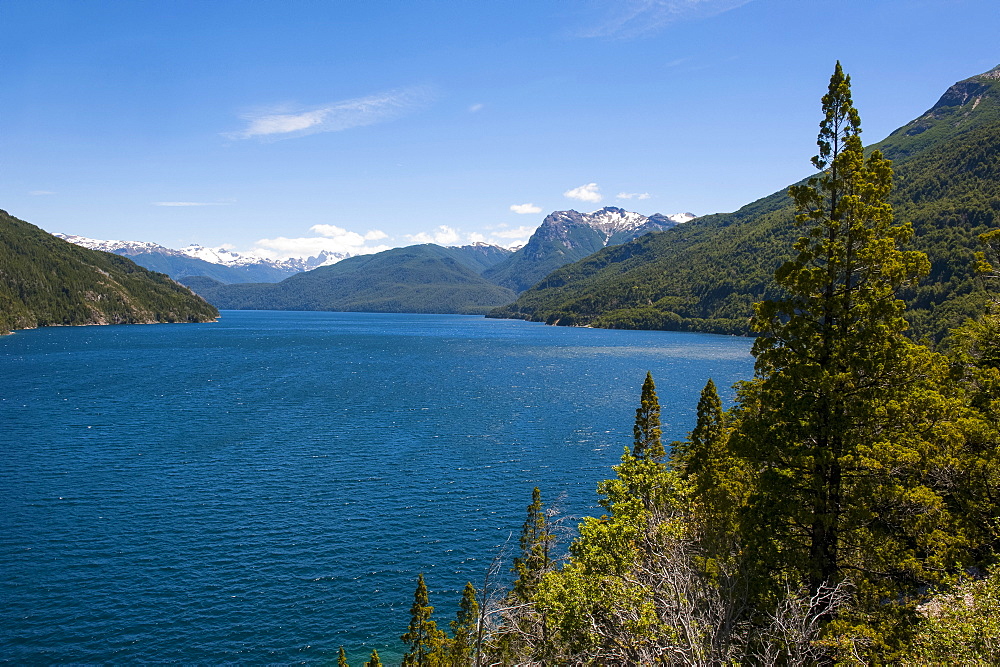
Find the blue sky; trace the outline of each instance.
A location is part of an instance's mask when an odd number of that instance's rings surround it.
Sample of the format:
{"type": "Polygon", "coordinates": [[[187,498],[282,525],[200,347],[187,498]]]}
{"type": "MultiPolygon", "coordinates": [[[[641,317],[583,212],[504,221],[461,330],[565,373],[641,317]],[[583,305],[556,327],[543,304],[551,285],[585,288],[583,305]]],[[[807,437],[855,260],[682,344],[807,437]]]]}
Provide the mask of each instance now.
{"type": "Polygon", "coordinates": [[[101,238],[154,241],[174,248],[196,243],[289,256],[327,249],[353,252],[434,240],[453,245],[475,240],[521,243],[549,211],[573,208],[587,212],[610,204],[646,214],[730,211],[810,174],[821,96],[837,58],[851,75],[867,142],[875,142],[929,108],[950,84],[1000,64],[1000,7],[995,0],[586,0],[477,1],[293,0],[0,0],[0,208],[50,231],[101,238]]]}

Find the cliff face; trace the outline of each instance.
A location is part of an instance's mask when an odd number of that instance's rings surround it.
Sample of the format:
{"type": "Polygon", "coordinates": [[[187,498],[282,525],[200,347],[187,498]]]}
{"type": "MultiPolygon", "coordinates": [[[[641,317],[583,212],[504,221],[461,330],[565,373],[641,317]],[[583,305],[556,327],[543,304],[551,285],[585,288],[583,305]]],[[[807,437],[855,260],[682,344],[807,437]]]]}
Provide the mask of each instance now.
{"type": "Polygon", "coordinates": [[[0,211],[0,332],[41,326],[173,322],[203,322],[215,320],[219,314],[215,308],[165,275],[151,272],[118,255],[86,249],[55,237],[33,225],[0,211]]]}

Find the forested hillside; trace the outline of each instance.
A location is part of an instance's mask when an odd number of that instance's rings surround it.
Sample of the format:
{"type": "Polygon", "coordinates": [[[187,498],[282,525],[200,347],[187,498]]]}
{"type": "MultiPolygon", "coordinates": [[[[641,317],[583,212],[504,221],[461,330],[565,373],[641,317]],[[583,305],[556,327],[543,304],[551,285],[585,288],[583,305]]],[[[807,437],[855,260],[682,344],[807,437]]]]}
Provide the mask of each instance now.
{"type": "Polygon", "coordinates": [[[39,326],[168,322],[206,322],[219,317],[216,309],[165,275],[151,272],[120,256],[86,249],[57,238],[37,227],[0,210],[0,332],[39,326]]]}
{"type": "MultiPolygon", "coordinates": [[[[731,213],[705,216],[684,225],[599,252],[584,260],[558,269],[512,304],[493,311],[490,316],[523,318],[555,324],[623,328],[686,330],[747,334],[754,301],[775,295],[772,277],[790,243],[801,234],[794,224],[794,206],[786,191],[780,191],[731,213]]],[[[895,163],[895,187],[889,198],[899,221],[912,221],[915,233],[909,247],[927,252],[932,270],[916,287],[903,291],[914,336],[940,337],[984,302],[982,289],[975,279],[976,237],[1000,222],[1000,67],[953,85],[933,108],[871,148],[881,149],[895,163]]]]}
{"type": "Polygon", "coordinates": [[[427,244],[388,250],[377,254],[352,257],[331,265],[293,276],[277,284],[214,285],[205,279],[192,280],[191,285],[210,302],[222,309],[290,310],[482,314],[498,305],[512,301],[516,295],[512,291],[495,285],[482,278],[474,268],[486,266],[498,258],[492,254],[427,244]]]}

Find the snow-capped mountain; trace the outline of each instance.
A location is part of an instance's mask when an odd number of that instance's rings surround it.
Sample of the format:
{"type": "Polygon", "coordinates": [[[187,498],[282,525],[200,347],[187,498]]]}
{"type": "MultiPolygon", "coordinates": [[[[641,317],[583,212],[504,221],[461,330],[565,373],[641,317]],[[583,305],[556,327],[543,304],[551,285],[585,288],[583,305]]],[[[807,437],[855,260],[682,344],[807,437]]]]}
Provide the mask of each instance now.
{"type": "Polygon", "coordinates": [[[655,214],[649,217],[652,219],[657,216],[661,216],[676,223],[681,224],[694,219],[699,216],[689,212],[677,213],[664,215],[660,214],[655,214]]]}
{"type": "Polygon", "coordinates": [[[581,213],[574,210],[556,211],[548,215],[526,244],[506,260],[487,270],[483,275],[501,285],[519,292],[524,291],[561,266],[579,260],[608,246],[622,244],[651,232],[663,231],[695,217],[691,214],[655,215],[647,216],[615,207],[606,207],[591,213],[581,213]]]}
{"type": "Polygon", "coordinates": [[[263,282],[276,282],[294,274],[335,263],[351,255],[345,253],[322,252],[315,257],[275,260],[249,253],[244,254],[223,248],[210,248],[196,244],[180,249],[173,249],[150,242],[91,239],[83,236],[60,234],[53,235],[83,247],[126,256],[146,268],[168,274],[175,279],[193,276],[205,276],[224,283],[263,282]]]}

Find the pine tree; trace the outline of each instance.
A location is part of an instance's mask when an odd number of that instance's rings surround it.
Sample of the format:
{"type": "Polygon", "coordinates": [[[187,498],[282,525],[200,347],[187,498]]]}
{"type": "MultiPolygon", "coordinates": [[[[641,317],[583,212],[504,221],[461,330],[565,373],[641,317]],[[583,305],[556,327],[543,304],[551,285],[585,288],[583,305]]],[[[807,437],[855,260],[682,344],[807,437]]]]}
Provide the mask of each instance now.
{"type": "Polygon", "coordinates": [[[382,663],[379,656],[377,649],[373,649],[370,660],[365,663],[365,667],[382,667],[382,663]]]}
{"type": "Polygon", "coordinates": [[[411,607],[411,620],[408,626],[408,632],[401,636],[401,640],[409,646],[409,650],[404,656],[402,664],[420,666],[437,663],[443,641],[443,632],[437,629],[436,624],[432,617],[434,607],[429,604],[429,597],[422,572],[418,577],[418,581],[414,596],[414,601],[411,607]]]}
{"type": "Polygon", "coordinates": [[[543,507],[539,488],[535,486],[532,496],[532,502],[527,508],[527,516],[523,526],[519,542],[521,555],[514,559],[513,570],[518,576],[513,588],[514,595],[521,601],[529,601],[537,587],[541,578],[551,565],[550,549],[553,539],[543,507]]]}
{"type": "Polygon", "coordinates": [[[660,408],[651,372],[648,372],[642,387],[640,405],[636,412],[634,431],[634,438],[633,455],[637,458],[650,458],[659,461],[665,453],[661,440],[660,408]]]}
{"type": "Polygon", "coordinates": [[[349,663],[348,663],[345,650],[343,646],[340,645],[338,655],[338,662],[337,660],[338,667],[349,667],[349,663]]]}
{"type": "Polygon", "coordinates": [[[476,589],[469,581],[465,587],[455,620],[451,622],[453,636],[450,646],[450,656],[451,664],[457,667],[471,664],[471,660],[475,647],[476,634],[479,614],[479,607],[476,597],[476,589]]]}
{"type": "Polygon", "coordinates": [[[812,594],[851,578],[869,610],[888,609],[877,602],[898,595],[915,581],[934,581],[963,539],[955,534],[946,496],[949,445],[962,437],[949,426],[955,410],[940,390],[945,380],[940,357],[905,338],[904,304],[895,294],[929,269],[925,255],[897,249],[912,234],[909,225],[895,225],[887,197],[892,185],[892,165],[876,150],[865,158],[860,137],[860,119],[851,99],[850,80],[838,63],[822,102],[824,114],[813,164],[821,173],[789,191],[799,210],[797,222],[807,230],[794,246],[797,255],[778,269],[775,282],[788,294],[784,299],[758,303],[753,324],[760,335],[754,343],[757,379],[741,390],[735,447],[756,475],[753,505],[746,514],[748,534],[757,539],[750,551],[760,558],[762,569],[805,581],[812,594]]]}

